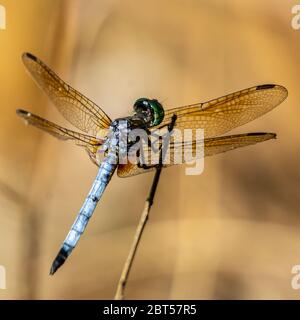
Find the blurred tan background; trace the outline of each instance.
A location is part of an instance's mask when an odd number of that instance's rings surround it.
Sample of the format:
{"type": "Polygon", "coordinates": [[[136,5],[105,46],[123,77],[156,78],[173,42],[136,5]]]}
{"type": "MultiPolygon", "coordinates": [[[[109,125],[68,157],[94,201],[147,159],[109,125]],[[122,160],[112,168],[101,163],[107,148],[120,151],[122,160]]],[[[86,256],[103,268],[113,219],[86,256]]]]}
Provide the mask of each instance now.
{"type": "Polygon", "coordinates": [[[133,266],[126,293],[128,299],[158,298],[171,299],[233,299],[300,298],[300,291],[291,288],[292,266],[300,263],[300,172],[299,155],[300,113],[299,68],[300,32],[291,28],[291,9],[296,1],[180,0],[89,0],[45,0],[9,1],[1,0],[6,9],[7,30],[0,30],[0,95],[1,99],[0,138],[0,264],[7,268],[7,290],[0,290],[0,299],[112,299],[154,173],[126,179],[113,178],[76,250],[53,278],[48,275],[51,264],[89,190],[97,170],[84,151],[70,143],[63,143],[34,128],[25,126],[15,114],[15,108],[24,108],[65,126],[70,127],[49,102],[25,71],[20,58],[24,51],[32,52],[43,60],[65,80],[101,106],[112,118],[127,115],[137,97],[158,98],[168,108],[207,100],[257,84],[276,83],[286,86],[290,92],[287,101],[265,116],[233,132],[269,131],[278,133],[278,140],[205,159],[205,172],[200,176],[186,176],[184,166],[171,168],[163,171],[153,209],[133,266]]]}

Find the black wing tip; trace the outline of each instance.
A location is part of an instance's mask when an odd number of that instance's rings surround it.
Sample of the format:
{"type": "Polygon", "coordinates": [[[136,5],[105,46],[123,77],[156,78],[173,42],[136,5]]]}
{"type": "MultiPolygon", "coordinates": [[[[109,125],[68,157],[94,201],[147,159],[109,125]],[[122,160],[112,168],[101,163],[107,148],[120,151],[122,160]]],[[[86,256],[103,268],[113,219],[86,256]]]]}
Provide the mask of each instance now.
{"type": "Polygon", "coordinates": [[[274,84],[264,84],[262,85],[258,85],[256,88],[256,90],[260,90],[271,89],[277,86],[274,84]]]}
{"type": "Polygon", "coordinates": [[[276,139],[277,138],[277,134],[276,133],[260,132],[252,132],[254,133],[249,133],[246,135],[251,136],[265,136],[266,138],[266,140],[272,139],[276,139]]]}
{"type": "Polygon", "coordinates": [[[284,91],[288,92],[287,88],[281,85],[275,84],[264,84],[256,86],[256,90],[266,90],[275,88],[275,87],[284,91]]]}
{"type": "Polygon", "coordinates": [[[52,264],[50,271],[50,275],[54,275],[55,272],[63,265],[66,260],[68,256],[68,252],[63,248],[61,248],[55,259],[52,264]]]}
{"type": "Polygon", "coordinates": [[[23,59],[28,58],[32,60],[36,61],[39,59],[37,57],[32,54],[28,52],[24,52],[22,55],[22,57],[23,59]]]}
{"type": "Polygon", "coordinates": [[[22,118],[26,118],[30,117],[31,113],[25,110],[21,109],[16,109],[16,114],[22,118]]]}
{"type": "Polygon", "coordinates": [[[288,94],[288,92],[287,88],[281,85],[275,84],[262,84],[264,85],[260,85],[256,86],[256,90],[267,90],[275,88],[280,91],[282,96],[281,101],[280,103],[287,98],[288,94]]]}
{"type": "Polygon", "coordinates": [[[30,113],[28,111],[21,109],[16,109],[16,114],[22,116],[27,115],[30,113]]]}

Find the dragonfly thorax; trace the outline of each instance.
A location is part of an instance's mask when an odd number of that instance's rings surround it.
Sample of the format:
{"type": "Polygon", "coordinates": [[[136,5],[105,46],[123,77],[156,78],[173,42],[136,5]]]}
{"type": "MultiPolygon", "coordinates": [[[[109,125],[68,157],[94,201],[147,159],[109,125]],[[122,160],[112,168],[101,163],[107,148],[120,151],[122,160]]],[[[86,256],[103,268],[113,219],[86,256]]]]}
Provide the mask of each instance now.
{"type": "Polygon", "coordinates": [[[129,137],[129,133],[133,130],[137,128],[145,126],[143,119],[134,115],[134,116],[127,117],[115,119],[111,124],[105,142],[102,146],[102,150],[106,151],[107,150],[113,151],[123,155],[127,154],[128,147],[130,146],[133,141],[130,141],[129,137]]]}

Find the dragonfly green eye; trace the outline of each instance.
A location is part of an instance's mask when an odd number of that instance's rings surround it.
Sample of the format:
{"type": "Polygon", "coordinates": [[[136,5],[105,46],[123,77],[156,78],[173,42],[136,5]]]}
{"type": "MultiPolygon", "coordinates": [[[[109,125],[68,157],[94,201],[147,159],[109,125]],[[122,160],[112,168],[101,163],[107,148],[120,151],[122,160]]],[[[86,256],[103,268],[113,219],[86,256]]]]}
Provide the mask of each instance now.
{"type": "Polygon", "coordinates": [[[142,113],[147,117],[148,117],[150,124],[150,126],[154,126],[159,125],[162,121],[164,117],[164,110],[161,104],[155,99],[140,98],[135,102],[134,107],[134,111],[138,113],[142,113]]]}

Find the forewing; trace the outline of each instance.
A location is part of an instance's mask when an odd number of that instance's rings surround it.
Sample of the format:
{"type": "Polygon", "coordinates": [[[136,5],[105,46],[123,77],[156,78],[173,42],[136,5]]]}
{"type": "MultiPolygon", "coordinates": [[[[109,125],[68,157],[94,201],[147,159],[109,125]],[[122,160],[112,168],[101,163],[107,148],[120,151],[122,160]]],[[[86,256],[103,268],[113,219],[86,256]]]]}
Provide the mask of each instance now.
{"type": "Polygon", "coordinates": [[[36,57],[29,53],[24,53],[22,57],[24,64],[37,83],[45,92],[63,116],[72,124],[79,129],[91,135],[96,136],[99,129],[108,128],[111,122],[111,120],[102,109],[86,97],[60,79],[52,70],[36,57]]]}
{"type": "MultiPolygon", "coordinates": [[[[178,143],[180,142],[171,142],[169,151],[170,155],[169,159],[169,163],[163,165],[164,168],[177,164],[176,159],[181,158],[183,163],[192,161],[198,158],[203,157],[203,152],[196,153],[196,147],[204,150],[204,156],[211,156],[217,154],[226,152],[235,149],[251,145],[271,139],[276,138],[276,135],[272,133],[245,133],[247,134],[242,134],[204,139],[204,149],[203,148],[203,140],[186,142],[178,143]]],[[[118,170],[118,177],[127,177],[149,172],[150,172],[156,168],[144,169],[136,164],[129,163],[125,164],[119,165],[118,170]]],[[[147,147],[146,153],[148,156],[147,163],[150,163],[150,159],[153,163],[158,163],[159,155],[159,151],[153,158],[153,152],[151,155],[151,150],[147,147]]]]}
{"type": "Polygon", "coordinates": [[[273,109],[283,101],[288,95],[287,89],[280,85],[266,84],[239,91],[210,101],[172,109],[165,111],[165,116],[163,121],[159,126],[152,129],[155,130],[170,123],[173,114],[177,114],[177,119],[174,127],[180,129],[204,129],[204,136],[208,138],[223,134],[233,129],[249,122],[259,117],[273,109]]]}

